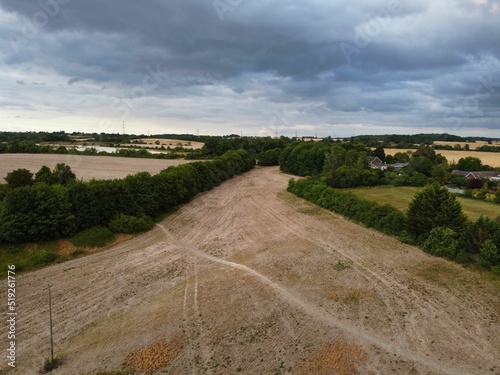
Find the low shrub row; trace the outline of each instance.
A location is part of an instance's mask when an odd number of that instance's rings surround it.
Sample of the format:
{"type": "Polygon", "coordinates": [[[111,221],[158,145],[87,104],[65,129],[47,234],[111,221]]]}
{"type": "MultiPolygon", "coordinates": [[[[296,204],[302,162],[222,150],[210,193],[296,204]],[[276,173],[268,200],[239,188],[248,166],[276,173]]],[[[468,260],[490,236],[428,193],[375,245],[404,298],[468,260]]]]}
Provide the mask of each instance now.
{"type": "Polygon", "coordinates": [[[324,180],[311,178],[296,181],[292,179],[289,183],[287,190],[297,195],[322,207],[340,214],[352,220],[391,235],[399,236],[405,234],[406,222],[406,218],[404,214],[392,206],[387,204],[381,205],[361,199],[352,193],[332,188],[327,185],[324,180]]]}
{"type": "Polygon", "coordinates": [[[437,185],[430,185],[423,189],[414,199],[412,203],[419,212],[415,213],[410,208],[408,216],[392,206],[387,204],[381,205],[358,197],[352,193],[329,187],[323,179],[317,178],[310,178],[297,181],[293,179],[289,181],[288,190],[296,195],[322,207],[340,214],[352,220],[390,235],[398,236],[402,241],[418,245],[427,253],[462,263],[476,263],[500,275],[500,221],[483,216],[475,221],[467,221],[461,210],[461,206],[447,199],[448,192],[443,188],[437,185]],[[419,201],[427,198],[428,194],[436,195],[436,203],[429,205],[419,201]],[[441,198],[439,194],[447,194],[441,198]]]}

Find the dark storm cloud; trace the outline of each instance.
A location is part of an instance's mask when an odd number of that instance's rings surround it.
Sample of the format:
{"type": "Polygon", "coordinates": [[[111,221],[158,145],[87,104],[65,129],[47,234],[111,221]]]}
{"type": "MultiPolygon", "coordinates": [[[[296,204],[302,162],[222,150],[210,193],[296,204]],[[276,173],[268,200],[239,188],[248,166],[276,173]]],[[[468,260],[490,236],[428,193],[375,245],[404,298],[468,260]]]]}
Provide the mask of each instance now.
{"type": "MultiPolygon", "coordinates": [[[[9,23],[1,27],[4,46],[0,51],[4,63],[12,70],[30,72],[40,66],[62,77],[69,87],[80,81],[108,84],[122,91],[108,94],[131,100],[140,97],[198,99],[200,118],[231,113],[228,108],[243,97],[269,104],[290,103],[302,108],[315,108],[314,117],[323,116],[322,123],[339,113],[356,113],[355,122],[368,113],[398,115],[405,121],[424,122],[454,116],[469,122],[474,118],[495,116],[499,101],[500,46],[498,42],[500,7],[498,1],[423,1],[416,3],[395,0],[288,2],[243,0],[239,2],[156,0],[147,1],[43,0],[39,2],[26,0],[0,0],[0,6],[9,23]],[[495,77],[490,85],[481,83],[481,74],[491,74],[495,77]],[[477,103],[481,110],[472,111],[464,105],[464,100],[477,103]],[[219,97],[221,104],[212,104],[210,95],[219,97]],[[484,85],[478,97],[476,92],[479,85],[484,85]],[[225,110],[213,110],[221,105],[225,110]],[[215,7],[222,2],[226,7],[215,7]]],[[[255,111],[248,107],[240,115],[252,117],[255,111]]],[[[179,111],[179,117],[189,117],[179,111]]],[[[253,121],[264,121],[256,116],[253,121]]],[[[366,121],[377,121],[374,116],[366,121]]]]}

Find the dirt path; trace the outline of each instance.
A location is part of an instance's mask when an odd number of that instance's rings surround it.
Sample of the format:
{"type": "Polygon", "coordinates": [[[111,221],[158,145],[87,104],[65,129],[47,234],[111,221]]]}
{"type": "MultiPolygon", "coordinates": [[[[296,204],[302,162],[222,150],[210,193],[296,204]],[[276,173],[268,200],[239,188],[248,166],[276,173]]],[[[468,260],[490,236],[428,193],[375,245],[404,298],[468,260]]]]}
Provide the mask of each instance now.
{"type": "Polygon", "coordinates": [[[433,258],[420,251],[381,234],[355,225],[284,192],[289,176],[282,174],[275,168],[258,168],[198,197],[146,234],[107,251],[19,276],[18,367],[15,374],[36,374],[48,352],[46,284],[53,284],[55,351],[64,357],[65,364],[53,374],[92,374],[119,369],[127,355],[164,342],[176,354],[164,359],[162,373],[175,374],[332,374],[499,374],[498,357],[500,350],[500,303],[499,286],[444,260],[433,258]]]}

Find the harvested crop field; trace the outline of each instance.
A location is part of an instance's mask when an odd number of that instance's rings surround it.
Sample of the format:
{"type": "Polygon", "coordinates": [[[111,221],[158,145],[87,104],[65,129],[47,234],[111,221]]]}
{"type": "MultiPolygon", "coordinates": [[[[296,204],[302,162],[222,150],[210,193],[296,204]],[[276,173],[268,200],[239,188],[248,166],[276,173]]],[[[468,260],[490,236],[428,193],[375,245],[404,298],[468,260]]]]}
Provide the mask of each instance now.
{"type": "MultiPolygon", "coordinates": [[[[450,162],[458,162],[459,158],[464,158],[469,156],[476,157],[482,160],[482,164],[489,165],[495,167],[500,167],[500,153],[490,152],[468,151],[446,150],[436,150],[436,153],[443,155],[450,162]]],[[[417,150],[413,149],[393,149],[388,148],[384,151],[388,155],[393,155],[399,152],[403,152],[409,151],[413,152],[417,150]]]]}
{"type": "Polygon", "coordinates": [[[5,184],[4,177],[10,172],[19,168],[24,168],[30,170],[34,175],[44,164],[52,169],[59,163],[64,163],[70,166],[72,170],[76,175],[77,179],[89,180],[93,178],[98,179],[107,179],[122,178],[130,174],[134,174],[141,171],[147,171],[154,175],[167,167],[188,163],[194,161],[181,159],[167,160],[117,157],[105,156],[96,156],[45,154],[0,154],[0,179],[5,184]]]}
{"type": "Polygon", "coordinates": [[[103,252],[16,276],[18,287],[18,366],[8,374],[36,374],[49,353],[47,292],[42,289],[50,283],[52,288],[55,352],[63,358],[63,365],[52,374],[92,374],[128,369],[141,373],[188,374],[500,374],[498,355],[500,351],[500,306],[499,283],[487,280],[448,261],[430,256],[417,249],[374,231],[356,225],[285,192],[289,176],[271,168],[257,168],[199,196],[160,223],[151,231],[103,252]]]}

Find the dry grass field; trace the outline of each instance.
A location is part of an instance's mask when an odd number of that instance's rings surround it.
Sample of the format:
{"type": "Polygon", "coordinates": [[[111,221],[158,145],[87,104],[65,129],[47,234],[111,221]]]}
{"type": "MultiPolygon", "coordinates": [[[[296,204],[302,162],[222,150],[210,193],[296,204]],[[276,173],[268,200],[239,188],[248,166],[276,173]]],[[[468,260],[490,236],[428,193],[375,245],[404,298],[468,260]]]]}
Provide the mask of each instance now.
{"type": "MultiPolygon", "coordinates": [[[[465,151],[447,150],[436,150],[436,153],[441,154],[446,157],[449,162],[458,162],[459,159],[470,156],[476,157],[481,159],[483,164],[488,165],[495,167],[500,167],[500,153],[488,152],[465,151]]],[[[388,148],[384,151],[388,155],[394,155],[395,153],[402,152],[410,151],[414,152],[416,150],[402,149],[393,149],[388,148]]]]}
{"type": "Polygon", "coordinates": [[[7,374],[36,375],[49,352],[47,292],[43,288],[50,283],[52,288],[55,353],[63,358],[63,365],[54,371],[54,375],[86,375],[130,369],[139,374],[423,374],[500,374],[498,355],[500,351],[500,284],[445,260],[432,257],[392,238],[354,224],[304,201],[284,191],[290,176],[271,168],[257,168],[199,196],[160,223],[149,232],[102,252],[16,276],[18,286],[17,367],[7,374]]]}
{"type": "Polygon", "coordinates": [[[78,179],[89,180],[93,178],[98,179],[107,179],[122,178],[128,175],[143,171],[147,171],[154,175],[167,167],[192,162],[191,160],[178,159],[168,160],[115,157],[100,156],[65,155],[49,154],[0,154],[0,177],[1,183],[5,183],[4,179],[7,174],[12,171],[19,168],[24,168],[30,170],[34,175],[44,164],[53,170],[57,163],[64,163],[70,166],[78,179]]]}
{"type": "MultiPolygon", "coordinates": [[[[470,150],[475,150],[475,149],[484,145],[488,145],[488,142],[484,141],[468,142],[457,142],[437,141],[432,142],[436,145],[447,145],[453,147],[458,144],[459,144],[462,148],[468,145],[470,150]]],[[[500,142],[496,141],[492,142],[492,146],[496,146],[500,145],[500,142]]]]}

